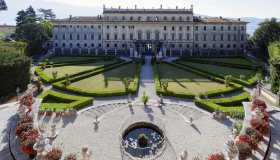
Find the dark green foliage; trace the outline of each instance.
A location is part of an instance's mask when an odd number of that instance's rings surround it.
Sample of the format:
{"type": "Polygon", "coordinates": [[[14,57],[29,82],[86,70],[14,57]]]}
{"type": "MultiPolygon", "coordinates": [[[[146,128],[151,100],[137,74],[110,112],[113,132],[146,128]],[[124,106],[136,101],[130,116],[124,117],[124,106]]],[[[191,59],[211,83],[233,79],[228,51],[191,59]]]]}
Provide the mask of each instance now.
{"type": "Polygon", "coordinates": [[[277,22],[276,18],[272,18],[272,19],[266,21],[260,24],[260,26],[255,32],[252,38],[252,40],[255,46],[260,49],[260,53],[259,57],[264,59],[267,60],[268,56],[268,52],[267,47],[268,49],[269,44],[280,40],[280,23],[278,22],[277,22]]]}
{"type": "Polygon", "coordinates": [[[279,91],[280,83],[280,42],[274,42],[276,43],[272,43],[269,47],[270,61],[270,73],[271,85],[271,89],[273,93],[277,93],[279,91]]]}
{"type": "Polygon", "coordinates": [[[19,87],[20,91],[24,91],[27,87],[30,81],[30,75],[31,59],[25,56],[22,52],[25,48],[16,48],[22,44],[14,43],[9,44],[7,43],[0,43],[0,75],[1,73],[0,80],[0,97],[3,97],[16,94],[16,88],[19,87]],[[12,49],[12,45],[14,45],[17,47],[13,48],[12,49]],[[6,44],[10,46],[7,48],[6,44]]]}

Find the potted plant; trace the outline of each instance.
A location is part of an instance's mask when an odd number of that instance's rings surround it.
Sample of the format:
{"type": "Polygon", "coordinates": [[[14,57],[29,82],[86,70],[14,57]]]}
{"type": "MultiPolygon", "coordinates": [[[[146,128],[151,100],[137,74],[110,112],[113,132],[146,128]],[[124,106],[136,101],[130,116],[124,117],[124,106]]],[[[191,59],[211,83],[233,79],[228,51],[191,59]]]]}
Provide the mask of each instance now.
{"type": "Polygon", "coordinates": [[[52,150],[47,153],[46,158],[48,160],[60,160],[62,156],[62,150],[58,148],[53,148],[52,150]]]}
{"type": "Polygon", "coordinates": [[[149,102],[149,96],[145,94],[147,93],[145,91],[142,96],[142,101],[146,107],[148,100],[149,102]]]}

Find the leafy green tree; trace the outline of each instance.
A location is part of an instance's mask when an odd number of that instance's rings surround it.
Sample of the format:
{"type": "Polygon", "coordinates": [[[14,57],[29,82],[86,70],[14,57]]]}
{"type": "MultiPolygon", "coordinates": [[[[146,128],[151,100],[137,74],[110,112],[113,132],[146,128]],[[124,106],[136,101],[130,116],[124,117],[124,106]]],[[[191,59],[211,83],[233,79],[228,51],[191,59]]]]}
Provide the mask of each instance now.
{"type": "Polygon", "coordinates": [[[273,93],[277,93],[279,91],[280,85],[280,41],[278,42],[273,43],[269,46],[270,64],[270,75],[271,85],[271,89],[273,93]]]}
{"type": "Polygon", "coordinates": [[[280,23],[276,21],[278,20],[275,18],[273,18],[269,20],[268,19],[260,24],[259,28],[256,30],[251,40],[252,40],[253,44],[259,49],[259,53],[260,53],[259,57],[265,60],[269,59],[268,58],[268,52],[267,47],[268,47],[270,43],[280,40],[280,23]]]}
{"type": "Polygon", "coordinates": [[[56,18],[56,16],[52,10],[53,9],[46,9],[40,8],[38,11],[41,13],[40,18],[40,19],[45,20],[52,20],[56,18]]]}
{"type": "Polygon", "coordinates": [[[43,20],[39,21],[37,17],[36,13],[32,7],[30,5],[25,11],[23,10],[19,11],[17,15],[16,21],[17,23],[15,35],[17,40],[27,42],[28,45],[27,48],[29,55],[33,55],[41,52],[44,51],[43,45],[52,37],[52,30],[53,24],[49,21],[43,20]]]}

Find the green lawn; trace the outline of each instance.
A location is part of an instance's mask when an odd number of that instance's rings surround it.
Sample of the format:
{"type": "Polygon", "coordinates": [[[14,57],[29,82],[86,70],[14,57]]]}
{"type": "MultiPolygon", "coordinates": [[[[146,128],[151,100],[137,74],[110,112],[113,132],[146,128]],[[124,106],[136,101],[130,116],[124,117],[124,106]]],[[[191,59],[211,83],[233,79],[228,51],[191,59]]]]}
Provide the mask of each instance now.
{"type": "MultiPolygon", "coordinates": [[[[125,91],[125,87],[123,81],[124,78],[127,78],[133,80],[135,76],[137,69],[137,64],[133,63],[131,63],[120,67],[91,77],[72,83],[70,86],[71,87],[77,88],[83,91],[88,92],[102,92],[104,93],[109,92],[111,93],[116,92],[125,91]]],[[[129,84],[132,85],[132,84],[133,83],[129,84]]]]}
{"type": "Polygon", "coordinates": [[[193,67],[196,68],[210,72],[215,74],[219,74],[221,76],[231,75],[239,79],[241,74],[245,76],[245,80],[251,79],[252,78],[256,75],[256,71],[252,70],[244,69],[235,68],[222,66],[208,64],[196,63],[184,61],[179,61],[177,62],[182,63],[193,67]]]}
{"type": "Polygon", "coordinates": [[[233,58],[192,58],[190,59],[199,60],[203,60],[208,61],[219,62],[231,64],[235,64],[248,65],[257,65],[257,62],[251,61],[247,59],[243,58],[237,58],[231,57],[233,58]]]}
{"type": "Polygon", "coordinates": [[[77,73],[88,70],[97,68],[98,67],[114,63],[115,62],[117,62],[117,60],[113,60],[111,61],[100,61],[93,63],[84,64],[70,65],[58,67],[48,68],[44,69],[44,72],[47,76],[52,78],[53,77],[52,74],[53,71],[57,71],[58,73],[57,79],[58,78],[65,76],[65,74],[71,75],[77,73]]]}
{"type": "Polygon", "coordinates": [[[191,93],[196,95],[206,93],[204,92],[212,91],[220,89],[224,89],[226,88],[225,84],[220,83],[212,81],[206,78],[196,74],[171,66],[167,64],[160,64],[158,68],[159,69],[160,79],[162,81],[168,81],[168,88],[167,90],[172,92],[179,93],[191,93]]]}
{"type": "Polygon", "coordinates": [[[53,62],[55,64],[63,63],[72,62],[81,62],[83,61],[94,60],[92,61],[97,60],[102,58],[100,57],[89,57],[73,56],[53,56],[55,57],[50,57],[48,58],[49,62],[53,62]]]}

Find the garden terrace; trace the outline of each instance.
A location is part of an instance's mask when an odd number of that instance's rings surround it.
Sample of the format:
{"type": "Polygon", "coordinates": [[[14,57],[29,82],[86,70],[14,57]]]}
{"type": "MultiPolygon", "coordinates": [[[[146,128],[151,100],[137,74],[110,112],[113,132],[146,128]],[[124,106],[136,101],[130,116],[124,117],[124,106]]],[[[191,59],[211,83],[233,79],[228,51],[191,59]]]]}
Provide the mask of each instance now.
{"type": "Polygon", "coordinates": [[[36,73],[41,77],[43,81],[53,83],[51,82],[56,82],[62,80],[66,78],[66,73],[70,77],[72,77],[91,72],[100,68],[105,68],[109,66],[114,64],[121,63],[122,61],[116,58],[104,58],[98,57],[100,58],[93,58],[81,60],[85,58],[81,56],[82,59],[79,57],[74,57],[82,61],[65,61],[70,59],[63,57],[64,58],[60,57],[58,59],[62,60],[60,61],[56,60],[56,62],[49,66],[50,62],[49,60],[44,62],[46,65],[47,63],[46,67],[43,67],[43,65],[40,66],[35,69],[36,73]],[[53,76],[53,72],[57,72],[57,76],[55,79],[53,76]]]}
{"type": "MultiPolygon", "coordinates": [[[[168,84],[167,91],[162,91],[167,93],[174,94],[179,96],[181,95],[184,97],[183,95],[189,95],[189,98],[193,98],[196,95],[204,95],[213,92],[234,89],[230,86],[228,87],[223,83],[211,80],[210,78],[203,76],[194,72],[189,71],[182,68],[179,68],[171,65],[167,63],[159,63],[161,64],[157,64],[157,68],[158,70],[159,78],[160,82],[159,86],[163,82],[168,82],[168,84]]],[[[161,86],[161,90],[165,90],[163,88],[163,86],[161,86]]]]}
{"type": "Polygon", "coordinates": [[[231,67],[222,66],[210,64],[194,63],[195,62],[181,61],[182,60],[176,62],[176,63],[190,68],[195,69],[199,71],[204,72],[210,75],[217,76],[215,77],[223,78],[228,75],[233,75],[232,80],[237,83],[248,86],[251,86],[255,84],[260,76],[261,76],[261,72],[259,71],[254,70],[250,69],[243,69],[231,67]]]}
{"type": "Polygon", "coordinates": [[[138,89],[139,76],[140,68],[140,63],[124,62],[123,63],[112,65],[108,67],[96,70],[90,73],[71,78],[71,84],[65,87],[65,80],[54,84],[54,87],[60,89],[83,95],[90,96],[105,96],[124,95],[128,93],[135,93],[138,89]],[[126,81],[130,81],[128,88],[125,87],[126,81]]]}

